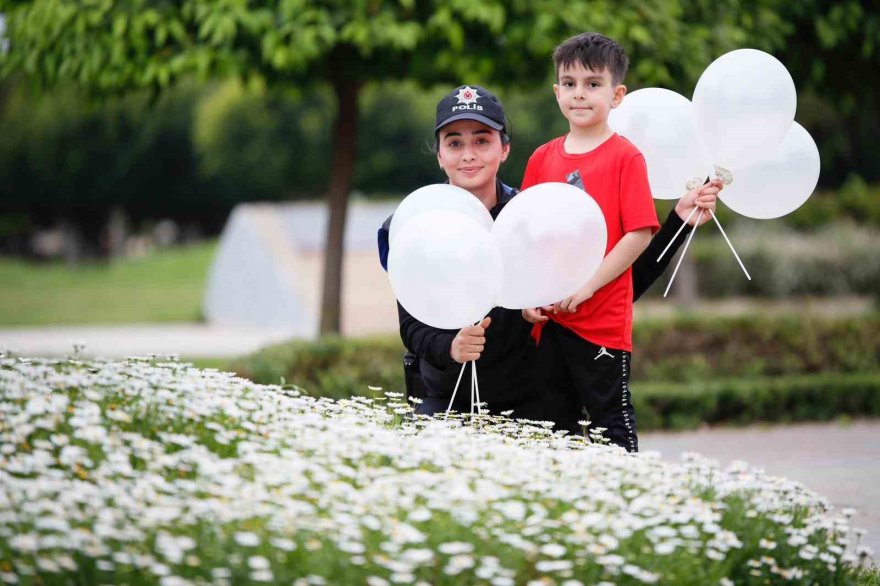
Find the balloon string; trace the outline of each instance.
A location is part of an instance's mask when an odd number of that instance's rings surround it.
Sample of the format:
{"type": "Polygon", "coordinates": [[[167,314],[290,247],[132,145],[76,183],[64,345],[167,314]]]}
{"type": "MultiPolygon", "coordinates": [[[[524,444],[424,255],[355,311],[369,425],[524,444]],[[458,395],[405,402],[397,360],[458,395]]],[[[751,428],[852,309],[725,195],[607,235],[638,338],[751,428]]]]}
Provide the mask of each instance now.
{"type": "MultiPolygon", "coordinates": [[[[675,234],[657,259],[657,262],[659,262],[670,248],[681,232],[685,227],[699,208],[695,206],[690,214],[675,234]]],[[[693,228],[696,229],[696,227],[693,228]]]]}
{"type": "Polygon", "coordinates": [[[728,237],[721,224],[714,213],[710,209],[710,215],[714,220],[731,250],[746,276],[751,281],[751,277],[740,258],[728,237]]]}
{"type": "Polygon", "coordinates": [[[482,415],[481,406],[481,401],[480,397],[479,390],[478,378],[476,372],[476,361],[472,361],[473,382],[475,391],[476,405],[476,409],[478,414],[482,415]]]}
{"type": "Polygon", "coordinates": [[[454,388],[450,402],[445,415],[444,420],[448,418],[449,412],[451,411],[458,388],[465,368],[468,363],[463,363],[454,388]]]}
{"type": "Polygon", "coordinates": [[[689,245],[695,234],[703,214],[703,210],[701,209],[696,222],[694,228],[689,235],[686,241],[685,246],[680,256],[675,268],[672,276],[664,293],[664,298],[667,296],[681,264],[687,252],[689,245]]]}
{"type": "Polygon", "coordinates": [[[472,363],[471,389],[471,395],[470,414],[472,415],[474,414],[475,396],[475,373],[473,367],[473,361],[472,363]]]}
{"type": "MultiPolygon", "coordinates": [[[[475,397],[476,395],[476,405],[478,413],[481,414],[479,394],[479,390],[476,378],[476,361],[471,361],[472,366],[471,389],[471,415],[474,411],[475,397]]],[[[452,408],[464,371],[468,363],[463,363],[454,388],[451,399],[445,414],[444,420],[447,419],[452,408]]],[[[478,325],[481,321],[477,321],[474,325],[478,325]]]]}

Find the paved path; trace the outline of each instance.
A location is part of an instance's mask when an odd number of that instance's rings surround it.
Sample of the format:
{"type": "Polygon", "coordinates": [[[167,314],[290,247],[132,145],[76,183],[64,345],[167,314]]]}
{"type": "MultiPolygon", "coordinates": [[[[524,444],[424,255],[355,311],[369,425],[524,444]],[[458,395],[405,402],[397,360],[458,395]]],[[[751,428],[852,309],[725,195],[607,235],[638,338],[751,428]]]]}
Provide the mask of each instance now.
{"type": "Polygon", "coordinates": [[[769,474],[786,477],[800,482],[810,489],[829,499],[836,508],[853,507],[858,511],[852,525],[869,530],[862,542],[874,550],[876,559],[880,558],[880,421],[861,421],[846,425],[831,423],[739,428],[712,429],[688,432],[657,432],[640,434],[640,450],[658,450],[664,459],[675,460],[685,451],[698,452],[727,466],[735,460],[743,460],[756,467],[762,468],[769,474]]]}
{"type": "Polygon", "coordinates": [[[177,354],[185,358],[230,358],[252,353],[264,346],[292,338],[290,331],[252,328],[217,327],[199,324],[144,325],[135,324],[119,326],[89,326],[22,328],[0,330],[0,349],[7,349],[23,355],[44,356],[57,356],[70,353],[75,343],[86,344],[84,355],[91,357],[118,358],[151,354],[177,354]]]}

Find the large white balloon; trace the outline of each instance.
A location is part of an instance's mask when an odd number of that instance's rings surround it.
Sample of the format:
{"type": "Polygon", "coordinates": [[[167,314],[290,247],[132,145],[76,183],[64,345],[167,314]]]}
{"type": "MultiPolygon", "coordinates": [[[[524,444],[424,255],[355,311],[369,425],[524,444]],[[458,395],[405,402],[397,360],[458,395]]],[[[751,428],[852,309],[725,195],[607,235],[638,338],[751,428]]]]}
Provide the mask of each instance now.
{"type": "Polygon", "coordinates": [[[388,273],[395,296],[404,308],[418,320],[437,328],[458,329],[475,323],[484,317],[497,303],[502,280],[502,260],[490,233],[478,222],[461,213],[445,210],[436,210],[425,212],[409,220],[401,229],[391,246],[388,261],[388,273]]]}
{"type": "Polygon", "coordinates": [[[808,199],[815,189],[820,173],[820,156],[816,145],[809,133],[799,123],[794,123],[776,151],[770,156],[740,169],[732,169],[733,182],[722,190],[719,196],[726,205],[739,214],[756,219],[768,219],[780,217],[796,210],[808,199]]]}
{"type": "Polygon", "coordinates": [[[404,199],[395,211],[389,230],[389,243],[393,244],[397,235],[405,224],[411,219],[427,211],[436,210],[442,210],[455,211],[467,215],[483,226],[486,231],[490,230],[493,223],[493,219],[485,205],[470,192],[462,188],[447,184],[432,184],[415,190],[404,199]]]}
{"type": "Polygon", "coordinates": [[[718,57],[704,72],[695,87],[693,102],[697,131],[706,148],[713,156],[713,163],[730,169],[742,167],[770,155],[786,136],[794,119],[796,107],[796,90],[791,76],[783,64],[767,53],[752,49],[739,49],[718,57]]]}
{"type": "Polygon", "coordinates": [[[512,309],[532,308],[557,302],[572,294],[592,277],[606,253],[607,231],[603,214],[596,201],[581,189],[562,183],[543,183],[526,189],[511,200],[498,216],[491,232],[502,257],[504,270],[499,305],[512,309]]]}
{"type": "Polygon", "coordinates": [[[612,129],[632,142],[645,155],[652,194],[655,199],[679,199],[686,191],[685,186],[689,179],[696,177],[704,178],[711,167],[711,161],[698,139],[691,101],[675,92],[660,88],[644,88],[627,95],[619,107],[611,111],[609,122],[612,129]]]}

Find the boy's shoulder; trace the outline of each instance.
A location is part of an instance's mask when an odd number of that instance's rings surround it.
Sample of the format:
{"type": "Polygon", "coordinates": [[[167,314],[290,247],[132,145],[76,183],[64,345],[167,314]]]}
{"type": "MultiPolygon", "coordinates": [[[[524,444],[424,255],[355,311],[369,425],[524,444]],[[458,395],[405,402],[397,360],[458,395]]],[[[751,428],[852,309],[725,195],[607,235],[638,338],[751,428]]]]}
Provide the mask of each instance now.
{"type": "Polygon", "coordinates": [[[627,160],[635,156],[643,156],[643,155],[636,145],[631,142],[625,137],[619,134],[615,133],[610,140],[615,141],[614,148],[615,146],[615,152],[623,159],[627,160]]]}

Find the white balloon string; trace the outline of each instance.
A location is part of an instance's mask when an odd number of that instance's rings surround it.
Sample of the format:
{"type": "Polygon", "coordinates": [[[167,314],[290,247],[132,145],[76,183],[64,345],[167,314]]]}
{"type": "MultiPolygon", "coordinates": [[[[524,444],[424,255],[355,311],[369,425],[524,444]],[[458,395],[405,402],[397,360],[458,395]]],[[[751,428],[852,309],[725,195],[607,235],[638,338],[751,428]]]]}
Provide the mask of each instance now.
{"type": "Polygon", "coordinates": [[[478,414],[482,415],[481,405],[481,401],[479,391],[478,377],[476,373],[476,361],[473,361],[472,365],[475,394],[476,402],[476,409],[478,414]]]}
{"type": "Polygon", "coordinates": [[[474,414],[475,398],[475,373],[473,367],[474,361],[471,362],[472,366],[471,387],[471,403],[470,412],[472,416],[474,414]]]}
{"type": "Polygon", "coordinates": [[[664,298],[666,297],[670,289],[681,264],[687,252],[689,245],[695,234],[703,214],[703,210],[701,209],[694,227],[687,239],[683,250],[680,256],[668,285],[664,294],[664,298]]]}
{"type": "Polygon", "coordinates": [[[751,280],[751,278],[743,263],[740,258],[732,244],[724,230],[721,224],[713,212],[710,210],[711,217],[713,218],[724,238],[742,269],[748,279],[751,280]]]}
{"type": "Polygon", "coordinates": [[[450,402],[445,415],[444,419],[447,419],[450,411],[451,411],[454,400],[465,368],[468,363],[463,363],[460,371],[450,402]]]}
{"type": "Polygon", "coordinates": [[[691,213],[681,226],[667,245],[666,247],[661,253],[657,260],[658,263],[670,248],[681,232],[685,227],[699,208],[695,206],[691,213]]]}

